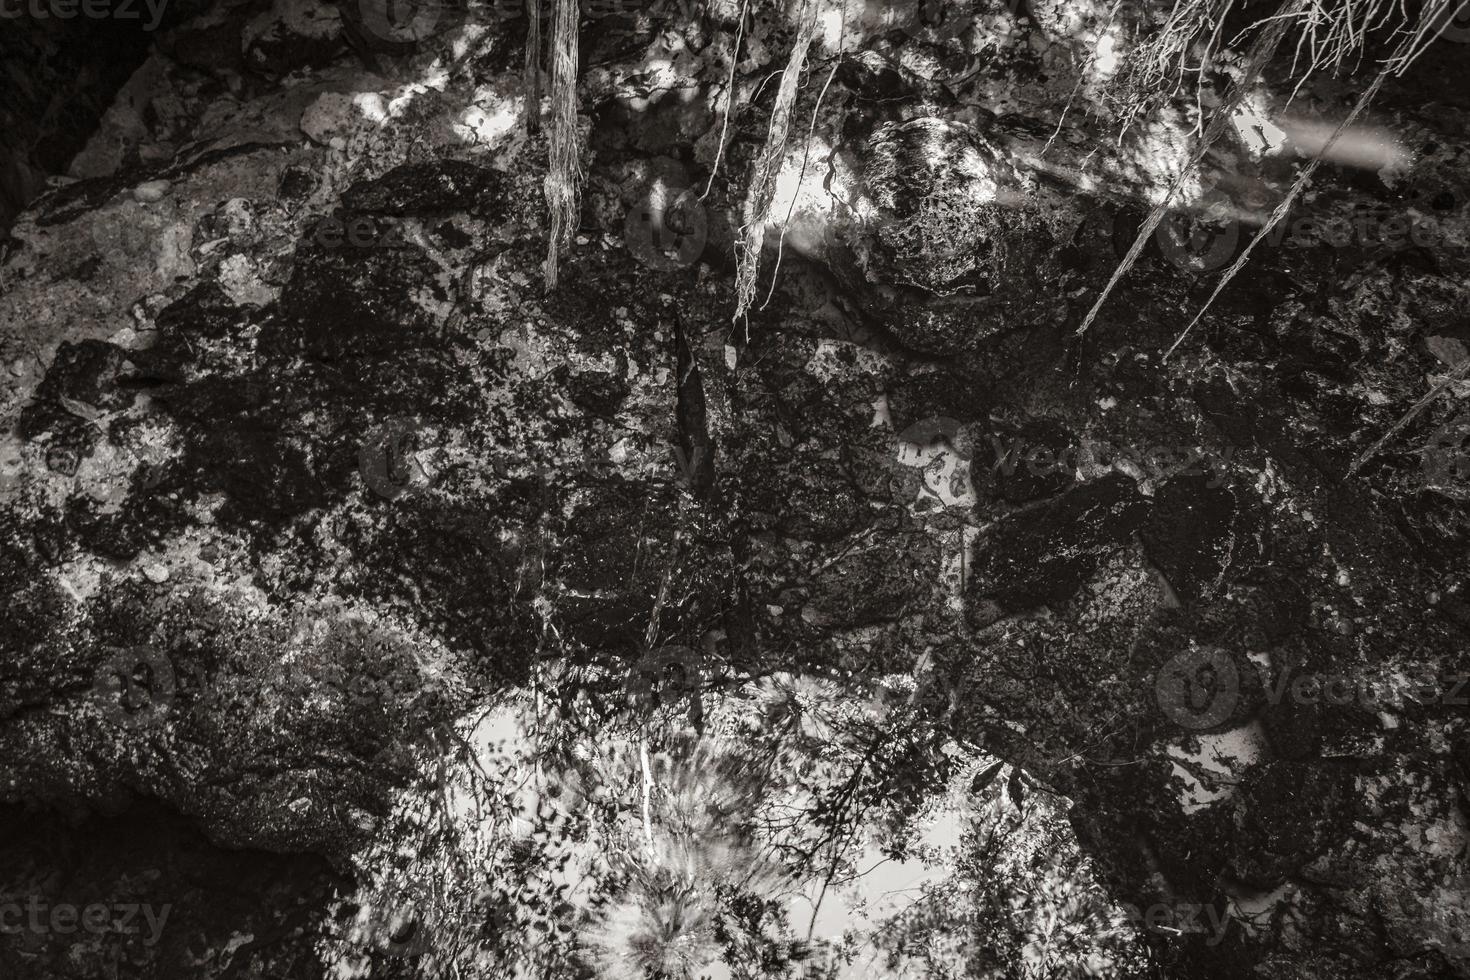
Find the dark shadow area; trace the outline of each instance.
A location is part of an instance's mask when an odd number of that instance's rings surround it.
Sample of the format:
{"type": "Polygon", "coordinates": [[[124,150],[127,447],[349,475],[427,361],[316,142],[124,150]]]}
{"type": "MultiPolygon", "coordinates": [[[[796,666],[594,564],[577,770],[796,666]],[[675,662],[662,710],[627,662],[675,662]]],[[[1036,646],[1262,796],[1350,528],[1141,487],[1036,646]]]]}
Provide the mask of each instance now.
{"type": "Polygon", "coordinates": [[[281,980],[308,980],[322,974],[313,950],[314,940],[334,891],[345,882],[319,857],[222,848],[211,843],[192,822],[154,802],[139,802],[117,815],[96,814],[74,821],[54,811],[0,806],[0,975],[10,980],[70,980],[76,978],[272,977],[281,980]]]}
{"type": "Polygon", "coordinates": [[[151,8],[138,0],[91,0],[86,4],[53,3],[48,0],[9,0],[0,7],[0,235],[7,231],[17,215],[44,190],[46,178],[64,173],[73,158],[85,145],[117,93],[146,58],[157,34],[199,9],[200,4],[163,1],[151,8]]]}

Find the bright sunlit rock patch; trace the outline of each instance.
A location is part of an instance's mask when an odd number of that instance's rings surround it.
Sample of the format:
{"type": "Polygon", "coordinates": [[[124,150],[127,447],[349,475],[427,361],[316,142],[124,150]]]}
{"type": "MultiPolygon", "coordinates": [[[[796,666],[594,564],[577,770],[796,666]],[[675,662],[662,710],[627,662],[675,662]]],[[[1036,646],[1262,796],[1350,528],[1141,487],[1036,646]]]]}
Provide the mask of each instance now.
{"type": "Polygon", "coordinates": [[[1260,96],[1256,95],[1245,99],[1231,121],[1240,139],[1252,155],[1257,158],[1276,154],[1285,146],[1286,132],[1272,122],[1260,96]]]}

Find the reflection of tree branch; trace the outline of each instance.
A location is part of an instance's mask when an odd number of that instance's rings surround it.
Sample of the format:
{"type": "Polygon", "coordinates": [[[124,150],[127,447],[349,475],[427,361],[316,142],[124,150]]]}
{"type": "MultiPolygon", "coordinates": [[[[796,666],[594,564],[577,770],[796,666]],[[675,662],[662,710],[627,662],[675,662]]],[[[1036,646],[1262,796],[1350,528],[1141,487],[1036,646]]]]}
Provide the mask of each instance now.
{"type": "Polygon", "coordinates": [[[646,736],[640,740],[639,747],[642,772],[642,815],[646,842],[649,849],[653,849],[653,837],[651,825],[651,790],[652,778],[647,747],[647,740],[646,736]]]}
{"type": "Polygon", "coordinates": [[[835,883],[840,887],[865,877],[883,865],[892,862],[891,858],[884,857],[878,861],[868,869],[849,875],[835,883]]]}
{"type": "MultiPolygon", "coordinates": [[[[833,838],[832,847],[832,853],[827,872],[817,899],[813,904],[813,910],[809,923],[808,932],[806,937],[807,941],[811,941],[816,919],[819,913],[821,904],[830,885],[840,862],[840,854],[841,834],[833,838]]],[[[844,828],[850,837],[856,835],[858,822],[866,810],[866,806],[852,824],[844,828]]]]}
{"type": "Polygon", "coordinates": [[[798,861],[803,863],[810,860],[830,842],[832,834],[838,832],[842,818],[867,768],[876,756],[879,748],[888,740],[889,731],[885,729],[876,736],[850,776],[834,798],[840,804],[835,807],[831,820],[834,825],[829,832],[825,834],[810,848],[802,852],[798,852],[798,861]]]}
{"type": "Polygon", "coordinates": [[[809,850],[801,853],[797,860],[798,865],[813,859],[819,851],[831,844],[831,855],[821,889],[814,904],[806,939],[811,940],[820,906],[841,862],[842,846],[845,838],[855,837],[862,818],[869,806],[863,806],[851,820],[847,820],[847,811],[865,774],[879,750],[889,739],[892,729],[883,729],[874,736],[868,748],[850,776],[834,798],[836,802],[831,819],[831,829],[823,834],[809,850]]]}

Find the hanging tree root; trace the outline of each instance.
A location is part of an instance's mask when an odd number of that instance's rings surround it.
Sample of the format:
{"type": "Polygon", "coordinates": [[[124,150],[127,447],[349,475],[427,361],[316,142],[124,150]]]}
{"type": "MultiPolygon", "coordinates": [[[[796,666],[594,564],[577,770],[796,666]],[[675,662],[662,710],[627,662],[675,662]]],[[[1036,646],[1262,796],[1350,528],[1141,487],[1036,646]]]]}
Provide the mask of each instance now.
{"type": "Polygon", "coordinates": [[[577,0],[555,0],[551,45],[552,51],[551,114],[549,142],[549,163],[545,186],[550,222],[547,256],[544,271],[547,291],[554,289],[557,283],[559,251],[575,230],[578,221],[581,174],[576,91],[578,52],[578,28],[579,10],[577,0]]]}
{"type": "Polygon", "coordinates": [[[757,159],[752,180],[744,202],[742,234],[737,239],[736,310],[734,318],[738,320],[754,302],[759,261],[777,181],[784,157],[792,113],[808,51],[814,35],[818,9],[817,0],[806,0],[802,10],[801,24],[785,68],[772,112],[765,145],[757,159]]]}
{"type": "Polygon", "coordinates": [[[768,305],[774,293],[779,274],[787,229],[791,222],[802,182],[804,179],[813,135],[823,99],[839,65],[833,64],[826,81],[819,93],[813,109],[796,186],[791,198],[790,204],[781,228],[777,254],[768,292],[761,309],[768,305]]]}
{"type": "Polygon", "coordinates": [[[524,55],[523,82],[526,108],[525,119],[527,134],[534,134],[539,128],[539,118],[541,107],[541,38],[540,34],[541,0],[526,0],[526,14],[528,21],[526,43],[524,55]]]}
{"type": "Polygon", "coordinates": [[[715,159],[706,187],[698,200],[704,201],[710,193],[719,169],[725,146],[726,136],[731,117],[736,107],[736,76],[749,0],[743,0],[738,14],[737,31],[731,54],[730,70],[725,93],[725,105],[715,159]]]}
{"type": "MultiPolygon", "coordinates": [[[[1167,212],[1174,197],[1211,147],[1223,134],[1242,101],[1276,51],[1285,33],[1289,18],[1281,17],[1270,22],[1255,39],[1244,71],[1216,111],[1198,145],[1167,190],[1163,198],[1151,211],[1144,221],[1134,242],[1113,273],[1105,287],[1076,332],[1079,336],[1089,328],[1116,285],[1135,263],[1167,212]]],[[[1304,8],[1312,0],[1294,0],[1292,7],[1293,14],[1304,8]]]]}
{"type": "Polygon", "coordinates": [[[1322,148],[1297,177],[1287,195],[1277,206],[1246,247],[1222,276],[1203,306],[1162,356],[1167,359],[1208,311],[1216,299],[1244,266],[1257,244],[1264,240],[1289,211],[1293,203],[1308,183],[1325,156],[1376,95],[1389,73],[1385,67],[1358,100],[1351,111],[1339,124],[1322,148]]]}
{"type": "MultiPolygon", "coordinates": [[[[1305,46],[1310,55],[1310,64],[1300,78],[1297,89],[1316,71],[1341,67],[1346,60],[1365,47],[1368,32],[1387,23],[1402,7],[1389,0],[1352,0],[1346,6],[1334,7],[1317,0],[1294,0],[1286,9],[1261,21],[1261,31],[1252,46],[1245,70],[1213,117],[1197,149],[1142,225],[1138,236],[1076,332],[1080,335],[1090,326],[1118,281],[1134,264],[1167,211],[1175,194],[1223,132],[1247,91],[1274,54],[1288,28],[1297,25],[1302,31],[1297,47],[1297,62],[1305,46]]],[[[1201,311],[1169,349],[1170,354],[1242,266],[1251,251],[1281,219],[1334,142],[1371,101],[1388,76],[1402,74],[1438,34],[1451,11],[1464,0],[1427,0],[1414,23],[1401,27],[1402,40],[1393,54],[1386,58],[1377,77],[1323,149],[1299,177],[1289,193],[1224,277],[1201,311]]],[[[1160,67],[1154,66],[1155,74],[1161,78],[1160,67]]],[[[1195,0],[1198,4],[1214,0],[1195,0]]]]}
{"type": "MultiPolygon", "coordinates": [[[[1363,93],[1320,150],[1297,177],[1287,195],[1277,206],[1243,251],[1222,276],[1204,305],[1165,353],[1165,359],[1173,352],[1202,318],[1225,288],[1243,268],[1255,248],[1289,212],[1290,208],[1334,145],[1370,104],[1390,75],[1401,73],[1411,64],[1422,34],[1441,14],[1436,12],[1452,0],[1434,0],[1422,15],[1419,30],[1405,34],[1396,51],[1385,60],[1371,85],[1363,93]]],[[[1349,474],[1362,465],[1361,459],[1349,474]]]]}
{"type": "Polygon", "coordinates": [[[1447,388],[1452,384],[1463,379],[1470,371],[1470,357],[1466,357],[1438,382],[1372,445],[1355,459],[1347,471],[1346,476],[1350,477],[1354,475],[1370,460],[1390,442],[1392,438],[1420,414],[1447,388]]]}

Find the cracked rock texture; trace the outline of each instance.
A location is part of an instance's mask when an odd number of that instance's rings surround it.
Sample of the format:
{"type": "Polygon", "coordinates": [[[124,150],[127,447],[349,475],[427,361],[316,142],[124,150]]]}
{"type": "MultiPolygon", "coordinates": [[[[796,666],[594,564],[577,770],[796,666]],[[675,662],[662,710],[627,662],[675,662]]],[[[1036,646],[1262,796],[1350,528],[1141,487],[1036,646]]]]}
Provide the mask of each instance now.
{"type": "MultiPolygon", "coordinates": [[[[943,48],[894,35],[837,73],[818,117],[812,82],[797,104],[824,147],[801,180],[774,293],[735,325],[731,240],[771,95],[737,116],[704,216],[708,240],[697,262],[653,269],[626,242],[625,221],[657,181],[701,189],[714,158],[733,14],[717,5],[680,28],[645,14],[618,31],[583,30],[587,198],[555,292],[543,292],[545,139],[525,131],[520,80],[524,20],[454,27],[406,50],[360,43],[360,24],[334,7],[284,3],[226,4],[165,34],[77,160],[86,168],[19,214],[0,271],[0,798],[15,832],[116,894],[170,894],[188,928],[114,974],[102,958],[55,958],[45,947],[0,948],[4,976],[225,976],[247,958],[272,976],[319,976],[311,932],[445,725],[529,680],[554,638],[570,661],[631,665],[643,652],[651,616],[663,637],[715,653],[728,677],[837,676],[861,691],[909,674],[914,706],[1063,799],[1070,840],[1116,902],[1212,905],[1229,911],[1224,938],[1155,935],[1154,976],[1302,978],[1470,976],[1470,894],[1464,890],[1470,772],[1465,571],[1470,470],[1441,456],[1470,389],[1454,385],[1354,476],[1347,466],[1420,398],[1470,341],[1470,256],[1462,246],[1264,248],[1174,357],[1161,356],[1214,285],[1148,254],[1081,340],[1073,334],[1158,185],[1129,143],[1095,193],[1019,170],[1051,130],[1072,81],[1050,79],[1021,101],[1043,57],[978,52],[992,119],[955,105],[943,48]],[[1159,678],[1187,650],[1217,651],[1238,677],[1225,717],[1194,728],[1160,710],[1159,678]],[[945,207],[964,250],[925,264],[902,223],[945,207]],[[1381,700],[1281,697],[1306,676],[1389,679],[1381,700]],[[922,188],[887,176],[937,138],[969,163],[922,188]],[[116,672],[145,672],[164,703],[134,713],[100,695],[116,672]],[[37,807],[119,838],[114,847],[26,824],[37,807]],[[977,182],[1011,189],[1017,204],[964,211],[977,182]],[[1408,688],[1425,675],[1445,679],[1432,697],[1408,688]],[[224,877],[255,898],[220,897],[224,877]],[[174,848],[142,840],[170,826],[174,848]]],[[[1385,89],[1372,114],[1414,157],[1394,179],[1331,166],[1304,206],[1319,215],[1356,207],[1466,222],[1469,94],[1448,46],[1385,89]]],[[[1362,88],[1340,78],[1312,85],[1303,100],[1336,113],[1362,88]]]]}

